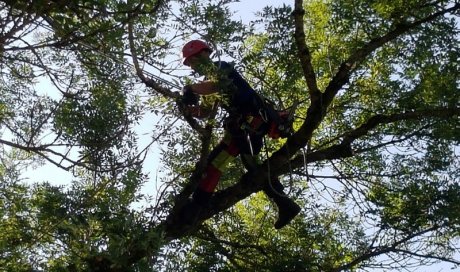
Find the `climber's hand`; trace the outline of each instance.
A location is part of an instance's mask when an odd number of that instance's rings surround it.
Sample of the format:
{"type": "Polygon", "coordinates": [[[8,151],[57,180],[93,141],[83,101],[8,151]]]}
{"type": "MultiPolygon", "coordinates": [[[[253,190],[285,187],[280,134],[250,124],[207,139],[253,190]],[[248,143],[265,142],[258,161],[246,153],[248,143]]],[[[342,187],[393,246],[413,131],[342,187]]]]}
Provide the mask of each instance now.
{"type": "Polygon", "coordinates": [[[198,105],[199,100],[199,96],[193,92],[191,87],[190,85],[186,85],[182,90],[182,101],[184,104],[189,106],[194,105],[198,105]]]}

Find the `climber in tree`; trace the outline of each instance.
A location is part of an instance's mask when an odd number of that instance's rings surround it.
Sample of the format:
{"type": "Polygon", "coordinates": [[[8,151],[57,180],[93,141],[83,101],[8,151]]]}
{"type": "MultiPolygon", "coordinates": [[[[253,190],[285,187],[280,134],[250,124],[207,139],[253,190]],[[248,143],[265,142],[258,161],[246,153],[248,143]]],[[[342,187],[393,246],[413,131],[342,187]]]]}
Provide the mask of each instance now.
{"type": "MultiPolygon", "coordinates": [[[[281,119],[275,111],[269,109],[260,97],[233,67],[229,63],[222,61],[213,62],[210,57],[212,50],[205,41],[193,40],[183,46],[184,65],[188,66],[201,76],[205,76],[206,80],[198,83],[185,86],[183,90],[183,101],[191,115],[198,118],[206,118],[211,111],[209,103],[199,104],[199,97],[217,96],[219,103],[228,114],[224,122],[224,137],[216,147],[210,152],[205,173],[193,194],[192,198],[182,211],[182,215],[187,223],[193,222],[197,215],[208,202],[216,187],[225,168],[231,160],[240,155],[243,163],[249,171],[255,167],[255,157],[260,151],[263,144],[263,137],[268,133],[274,138],[283,136],[283,132],[277,129],[281,119]]],[[[264,191],[274,202],[278,208],[278,218],[275,224],[275,229],[280,229],[289,223],[300,211],[300,207],[283,192],[284,187],[276,177],[272,177],[264,191]]]]}

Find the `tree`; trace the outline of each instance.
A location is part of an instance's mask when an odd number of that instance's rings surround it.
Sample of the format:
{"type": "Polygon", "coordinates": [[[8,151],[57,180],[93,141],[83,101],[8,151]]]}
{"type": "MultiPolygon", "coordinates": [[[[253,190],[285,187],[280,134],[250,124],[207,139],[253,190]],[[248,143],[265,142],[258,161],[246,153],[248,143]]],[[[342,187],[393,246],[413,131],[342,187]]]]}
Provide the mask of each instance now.
{"type": "Polygon", "coordinates": [[[378,268],[411,268],[440,261],[458,266],[458,237],[460,229],[459,144],[459,69],[458,16],[460,5],[457,1],[294,1],[293,6],[267,7],[248,26],[232,19],[228,0],[212,1],[59,1],[5,1],[1,4],[1,56],[0,113],[2,132],[1,200],[0,266],[13,271],[148,271],[155,270],[204,271],[342,271],[378,268]],[[284,108],[297,103],[295,133],[285,140],[267,142],[265,155],[256,169],[247,173],[237,161],[224,176],[209,206],[193,226],[181,224],[177,213],[197,184],[210,149],[221,132],[219,114],[215,120],[198,121],[182,112],[177,87],[193,79],[180,72],[179,48],[189,36],[205,39],[219,49],[218,57],[234,59],[239,68],[256,89],[284,108]],[[271,226],[274,212],[269,201],[259,192],[273,175],[280,177],[303,207],[303,214],[286,228],[276,232],[271,226]],[[20,174],[25,168],[48,162],[75,175],[71,185],[61,188],[49,182],[23,183],[20,174]],[[162,144],[161,186],[149,197],[140,192],[151,168],[144,160],[155,143],[162,144]],[[161,117],[148,145],[140,145],[136,124],[144,117],[161,117]],[[55,95],[46,94],[37,83],[46,79],[56,91],[55,95]]]}

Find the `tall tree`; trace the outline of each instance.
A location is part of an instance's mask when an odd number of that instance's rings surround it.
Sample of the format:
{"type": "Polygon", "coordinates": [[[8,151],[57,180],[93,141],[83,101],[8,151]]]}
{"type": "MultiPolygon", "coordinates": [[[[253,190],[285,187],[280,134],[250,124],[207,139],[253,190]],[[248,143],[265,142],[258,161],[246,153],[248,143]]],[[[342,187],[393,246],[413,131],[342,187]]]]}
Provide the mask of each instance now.
{"type": "Polygon", "coordinates": [[[194,271],[342,271],[378,268],[411,268],[440,261],[458,266],[460,219],[459,153],[460,127],[458,14],[460,5],[457,1],[308,1],[296,0],[290,5],[264,8],[248,26],[231,18],[231,0],[201,1],[164,0],[20,1],[2,0],[1,5],[0,59],[1,180],[0,267],[13,271],[140,271],[163,270],[194,271]],[[203,171],[209,151],[221,133],[219,116],[214,120],[198,121],[181,111],[180,86],[195,79],[185,74],[178,56],[181,47],[189,37],[204,39],[217,49],[216,58],[234,59],[237,67],[258,91],[281,107],[296,105],[295,134],[282,141],[267,141],[263,157],[256,168],[247,173],[239,162],[230,165],[209,205],[192,226],[181,223],[178,211],[193,191],[203,171]],[[260,192],[273,176],[280,177],[303,208],[303,213],[284,229],[277,231],[272,228],[274,212],[271,203],[260,192]],[[74,179],[69,186],[54,186],[59,177],[49,176],[49,182],[24,183],[21,179],[21,171],[47,162],[73,174],[74,179]],[[161,171],[157,176],[160,186],[148,196],[141,192],[153,168],[145,160],[155,143],[160,143],[161,171]],[[142,118],[152,120],[151,142],[143,144],[136,126],[142,118]],[[54,92],[43,90],[44,80],[54,92]]]}

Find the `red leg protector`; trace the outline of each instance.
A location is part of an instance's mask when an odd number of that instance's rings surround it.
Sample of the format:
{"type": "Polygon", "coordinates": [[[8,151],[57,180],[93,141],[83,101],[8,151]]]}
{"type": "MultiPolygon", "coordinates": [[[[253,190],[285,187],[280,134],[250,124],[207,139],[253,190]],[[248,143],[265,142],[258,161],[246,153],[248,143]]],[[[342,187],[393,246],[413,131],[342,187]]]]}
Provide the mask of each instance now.
{"type": "Polygon", "coordinates": [[[215,189],[222,174],[222,172],[220,171],[215,167],[211,164],[209,164],[206,170],[206,173],[203,179],[200,181],[199,188],[204,191],[210,193],[214,192],[215,189]]]}
{"type": "Polygon", "coordinates": [[[222,142],[211,152],[210,156],[210,160],[207,167],[205,174],[198,187],[203,191],[211,193],[215,190],[222,174],[228,163],[234,159],[239,153],[239,149],[236,142],[232,140],[227,144],[222,142]]]}

